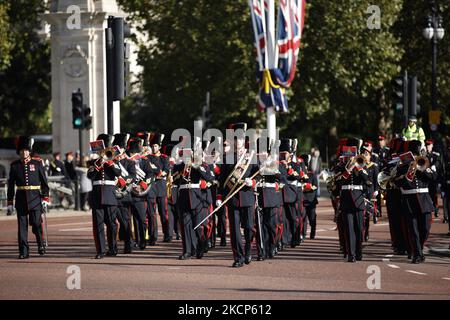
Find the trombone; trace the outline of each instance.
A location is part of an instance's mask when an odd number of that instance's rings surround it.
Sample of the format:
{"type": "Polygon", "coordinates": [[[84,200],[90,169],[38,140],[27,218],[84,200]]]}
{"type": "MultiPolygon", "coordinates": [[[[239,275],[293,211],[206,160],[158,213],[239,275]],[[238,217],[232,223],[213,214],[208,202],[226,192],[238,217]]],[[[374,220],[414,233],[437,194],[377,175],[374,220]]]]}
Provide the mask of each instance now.
{"type": "Polygon", "coordinates": [[[421,171],[419,172],[423,172],[426,170],[430,167],[430,163],[428,158],[425,156],[415,156],[409,167],[407,172],[406,177],[410,183],[414,178],[417,170],[421,171]]]}

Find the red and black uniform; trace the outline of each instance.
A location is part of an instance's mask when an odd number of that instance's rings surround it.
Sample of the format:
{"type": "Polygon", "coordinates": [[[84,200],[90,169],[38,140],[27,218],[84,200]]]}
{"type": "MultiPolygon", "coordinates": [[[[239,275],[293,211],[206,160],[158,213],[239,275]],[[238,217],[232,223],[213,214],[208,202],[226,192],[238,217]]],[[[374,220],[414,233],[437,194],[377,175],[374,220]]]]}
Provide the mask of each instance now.
{"type": "Polygon", "coordinates": [[[303,202],[307,219],[305,219],[303,233],[303,237],[306,237],[308,221],[311,227],[310,235],[310,239],[314,239],[316,234],[317,217],[316,212],[316,207],[318,203],[317,195],[318,181],[317,176],[311,170],[308,174],[310,181],[303,184],[303,202]]]}
{"type": "Polygon", "coordinates": [[[364,238],[367,242],[369,238],[369,233],[370,219],[372,216],[375,224],[377,221],[377,216],[378,206],[376,198],[379,192],[379,188],[377,180],[379,172],[378,166],[375,162],[371,162],[366,164],[365,168],[369,176],[369,180],[367,184],[367,188],[365,188],[366,206],[365,216],[364,223],[364,238]]]}
{"type": "Polygon", "coordinates": [[[339,210],[341,211],[346,243],[346,251],[349,262],[362,259],[363,224],[364,222],[365,200],[364,189],[367,185],[369,178],[367,171],[362,168],[355,167],[350,173],[345,167],[341,167],[342,177],[339,181],[341,190],[340,193],[340,197],[339,210]]]}
{"type": "Polygon", "coordinates": [[[32,225],[32,231],[36,238],[40,254],[44,247],[41,220],[41,214],[43,209],[42,204],[42,200],[46,198],[48,202],[49,190],[45,169],[40,159],[28,157],[23,160],[17,160],[12,162],[9,175],[8,184],[7,197],[8,205],[12,205],[15,198],[15,207],[17,211],[18,229],[18,242],[20,255],[24,257],[29,257],[28,230],[28,224],[32,225]]]}
{"type": "Polygon", "coordinates": [[[205,229],[206,221],[194,231],[194,227],[200,223],[206,217],[204,216],[205,208],[208,204],[202,191],[207,189],[207,182],[211,182],[213,178],[207,164],[203,164],[198,166],[182,163],[174,165],[173,170],[173,175],[179,175],[178,182],[178,192],[177,207],[181,228],[181,233],[183,248],[183,254],[178,258],[182,260],[189,259],[195,252],[198,258],[202,258],[205,248],[206,242],[205,229]]]}
{"type": "Polygon", "coordinates": [[[172,236],[174,228],[174,218],[168,213],[167,182],[167,176],[169,175],[170,169],[169,159],[167,155],[161,153],[149,155],[149,161],[160,169],[156,176],[156,181],[152,184],[150,192],[148,193],[149,207],[149,229],[151,232],[149,241],[150,245],[154,245],[156,243],[158,236],[158,229],[156,215],[156,210],[158,210],[162,226],[164,237],[164,242],[168,242],[172,240],[172,236]]]}
{"type": "Polygon", "coordinates": [[[429,194],[429,184],[435,182],[437,178],[437,173],[429,168],[423,171],[417,170],[414,173],[409,170],[409,165],[405,165],[402,169],[397,171],[397,177],[399,178],[396,183],[400,188],[402,197],[402,207],[405,212],[407,217],[408,235],[408,239],[413,257],[412,263],[419,263],[424,261],[423,250],[424,243],[428,238],[430,231],[432,219],[432,214],[434,207],[432,200],[429,194]]]}
{"type": "Polygon", "coordinates": [[[117,231],[116,221],[117,207],[118,203],[114,191],[116,187],[115,179],[121,175],[120,167],[111,160],[103,162],[103,159],[98,159],[88,170],[87,177],[92,180],[93,188],[91,196],[92,200],[93,230],[97,253],[97,258],[101,258],[104,254],[106,250],[105,243],[104,223],[107,227],[108,248],[109,247],[108,255],[117,255],[116,233],[117,231]]]}
{"type": "MultiPolygon", "coordinates": [[[[255,180],[253,187],[245,186],[230,199],[227,204],[231,243],[233,254],[234,262],[233,266],[238,267],[242,266],[245,260],[249,263],[251,260],[251,244],[255,235],[255,223],[254,225],[255,203],[254,187],[256,184],[255,180]],[[245,248],[242,242],[241,226],[244,228],[245,248]]],[[[238,160],[236,151],[233,156],[234,160],[230,162],[227,156],[221,167],[221,171],[219,179],[220,186],[218,199],[226,199],[230,191],[229,187],[224,185],[227,178],[233,171],[238,160]]],[[[242,179],[248,178],[258,171],[258,166],[254,164],[250,164],[243,174],[242,179]]]]}

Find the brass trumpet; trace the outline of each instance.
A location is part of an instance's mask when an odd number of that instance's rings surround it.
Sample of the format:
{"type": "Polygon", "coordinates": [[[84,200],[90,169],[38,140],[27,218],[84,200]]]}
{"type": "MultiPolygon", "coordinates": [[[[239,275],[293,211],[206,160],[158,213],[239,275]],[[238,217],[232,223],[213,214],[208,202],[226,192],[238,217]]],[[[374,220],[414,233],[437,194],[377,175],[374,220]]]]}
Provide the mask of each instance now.
{"type": "Polygon", "coordinates": [[[366,163],[366,160],[364,156],[362,155],[358,155],[353,157],[348,161],[346,168],[349,172],[357,163],[357,165],[362,166],[366,163]]]}
{"type": "Polygon", "coordinates": [[[107,161],[112,160],[115,158],[116,154],[116,149],[113,147],[108,147],[99,152],[100,157],[107,161]]]}

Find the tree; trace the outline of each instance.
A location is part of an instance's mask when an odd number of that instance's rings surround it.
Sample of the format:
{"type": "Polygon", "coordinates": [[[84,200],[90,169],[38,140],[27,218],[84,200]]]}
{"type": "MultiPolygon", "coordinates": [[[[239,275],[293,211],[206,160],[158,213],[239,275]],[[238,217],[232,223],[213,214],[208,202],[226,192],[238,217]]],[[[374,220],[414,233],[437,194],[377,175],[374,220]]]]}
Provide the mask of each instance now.
{"type": "MultiPolygon", "coordinates": [[[[39,0],[10,0],[2,2],[6,5],[6,13],[7,19],[0,19],[2,24],[6,23],[6,28],[10,41],[8,62],[1,61],[0,65],[3,65],[3,69],[0,68],[0,114],[0,136],[12,136],[20,134],[26,134],[47,133],[51,131],[50,112],[50,53],[48,43],[39,38],[37,32],[41,27],[41,15],[45,8],[43,2],[39,0]]],[[[3,36],[0,41],[3,51],[3,36]]]]}

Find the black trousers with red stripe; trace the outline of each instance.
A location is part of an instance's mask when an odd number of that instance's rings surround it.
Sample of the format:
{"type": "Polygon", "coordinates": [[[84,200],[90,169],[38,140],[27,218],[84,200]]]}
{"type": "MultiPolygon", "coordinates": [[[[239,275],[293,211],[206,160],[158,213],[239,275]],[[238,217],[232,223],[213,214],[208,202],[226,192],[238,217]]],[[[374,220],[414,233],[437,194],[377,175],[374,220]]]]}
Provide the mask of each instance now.
{"type": "Polygon", "coordinates": [[[169,215],[168,208],[168,197],[157,197],[155,198],[151,198],[150,201],[149,211],[151,219],[149,219],[149,232],[151,232],[150,237],[150,243],[157,241],[158,237],[158,227],[156,215],[156,210],[158,211],[160,218],[162,226],[163,233],[165,239],[171,237],[172,237],[174,228],[174,219],[172,215],[169,215]]]}
{"type": "Polygon", "coordinates": [[[343,212],[343,220],[345,232],[346,244],[347,255],[352,256],[357,256],[362,255],[362,245],[364,229],[364,211],[351,211],[347,212],[343,212]]]}
{"type": "Polygon", "coordinates": [[[146,244],[146,234],[147,228],[146,219],[147,205],[145,200],[134,200],[131,205],[131,210],[133,217],[136,222],[135,229],[136,241],[141,248],[144,248],[146,244]]]}
{"type": "Polygon", "coordinates": [[[251,255],[251,244],[253,240],[255,235],[254,214],[255,210],[254,207],[240,207],[228,206],[228,213],[230,233],[231,244],[233,255],[235,261],[243,262],[244,258],[251,255]],[[242,240],[241,225],[244,230],[245,248],[242,241],[242,240]]]}
{"type": "Polygon", "coordinates": [[[432,217],[431,212],[422,213],[414,212],[408,212],[407,218],[409,238],[412,248],[412,252],[413,256],[423,256],[423,249],[425,241],[428,239],[430,232],[432,217]]]}
{"type": "Polygon", "coordinates": [[[217,235],[222,239],[226,239],[227,217],[228,213],[227,212],[227,208],[228,207],[224,206],[216,212],[218,221],[217,224],[217,235]]]}
{"type": "Polygon", "coordinates": [[[131,203],[127,204],[129,205],[123,204],[119,205],[117,208],[117,218],[120,224],[120,233],[122,234],[125,248],[127,250],[131,249],[131,203]]]}
{"type": "Polygon", "coordinates": [[[113,252],[117,251],[117,239],[116,241],[117,229],[116,222],[117,206],[107,205],[102,205],[92,209],[93,223],[93,230],[96,247],[97,254],[104,254],[106,251],[105,230],[104,226],[106,225],[107,232],[108,246],[109,251],[113,252]]]}
{"type": "Polygon", "coordinates": [[[296,201],[292,203],[284,203],[283,210],[284,210],[284,214],[283,218],[285,219],[284,223],[283,234],[283,244],[285,245],[299,243],[300,237],[300,215],[296,201]]]}
{"type": "Polygon", "coordinates": [[[32,231],[35,236],[38,247],[43,246],[42,226],[41,221],[41,210],[35,210],[23,211],[19,209],[17,210],[18,232],[18,237],[19,253],[23,255],[29,254],[28,231],[28,225],[32,226],[32,231]]]}
{"type": "Polygon", "coordinates": [[[316,224],[317,218],[316,211],[316,207],[315,205],[311,205],[309,206],[305,206],[305,208],[306,218],[304,219],[303,230],[303,237],[305,238],[307,233],[308,223],[309,222],[311,229],[310,234],[310,238],[313,239],[315,238],[316,230],[316,224]]]}
{"type": "Polygon", "coordinates": [[[279,224],[279,220],[281,207],[268,207],[263,209],[263,222],[262,220],[263,233],[264,249],[261,255],[265,258],[272,256],[278,242],[278,235],[280,231],[279,224]]]}

